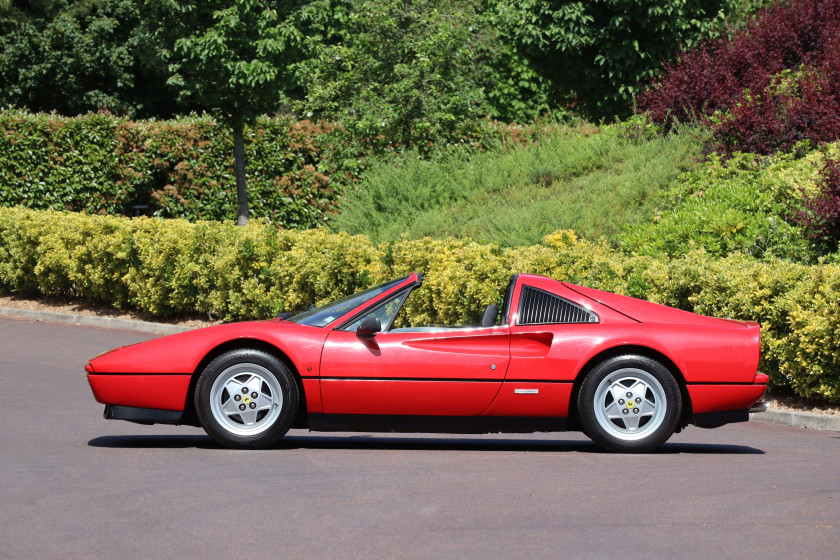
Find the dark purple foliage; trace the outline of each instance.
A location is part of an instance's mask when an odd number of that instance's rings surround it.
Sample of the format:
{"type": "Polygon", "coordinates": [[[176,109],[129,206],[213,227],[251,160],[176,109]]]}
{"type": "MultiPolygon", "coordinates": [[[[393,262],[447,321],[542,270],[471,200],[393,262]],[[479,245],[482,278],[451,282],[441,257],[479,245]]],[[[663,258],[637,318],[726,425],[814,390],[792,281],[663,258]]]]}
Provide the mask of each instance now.
{"type": "Polygon", "coordinates": [[[819,184],[821,191],[819,195],[807,198],[804,205],[806,209],[797,212],[794,217],[795,221],[800,224],[815,243],[825,245],[830,252],[836,250],[840,236],[840,160],[827,159],[821,172],[819,184]]]}
{"type": "Polygon", "coordinates": [[[840,0],[794,0],[776,6],[766,11],[742,29],[733,32],[730,38],[722,38],[682,53],[677,63],[665,65],[662,76],[639,97],[639,110],[649,112],[654,121],[668,128],[677,122],[711,117],[717,110],[727,114],[713,126],[715,134],[709,148],[728,155],[737,150],[767,154],[788,149],[804,140],[819,144],[840,138],[840,0]],[[778,76],[785,70],[792,71],[786,76],[778,76]]]}

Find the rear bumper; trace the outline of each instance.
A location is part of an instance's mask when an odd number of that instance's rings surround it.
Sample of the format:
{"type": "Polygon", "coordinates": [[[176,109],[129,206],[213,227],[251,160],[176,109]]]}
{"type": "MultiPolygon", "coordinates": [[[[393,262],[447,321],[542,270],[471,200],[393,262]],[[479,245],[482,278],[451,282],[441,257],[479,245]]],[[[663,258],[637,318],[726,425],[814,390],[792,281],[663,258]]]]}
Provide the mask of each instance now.
{"type": "Polygon", "coordinates": [[[686,387],[691,401],[691,408],[695,416],[711,413],[738,411],[743,410],[749,412],[764,394],[769,380],[768,376],[762,373],[756,373],[752,383],[687,383],[686,387]]]}
{"type": "Polygon", "coordinates": [[[763,412],[767,410],[769,402],[763,401],[754,404],[750,408],[746,409],[719,411],[697,414],[694,415],[694,423],[697,427],[704,428],[715,428],[730,423],[745,422],[749,420],[749,413],[763,412]]]}
{"type": "Polygon", "coordinates": [[[749,421],[749,413],[764,412],[769,404],[765,401],[758,402],[765,392],[769,377],[762,373],[756,373],[752,383],[739,383],[723,384],[709,383],[687,384],[687,390],[690,397],[693,414],[693,423],[699,428],[715,428],[726,424],[749,421]]]}

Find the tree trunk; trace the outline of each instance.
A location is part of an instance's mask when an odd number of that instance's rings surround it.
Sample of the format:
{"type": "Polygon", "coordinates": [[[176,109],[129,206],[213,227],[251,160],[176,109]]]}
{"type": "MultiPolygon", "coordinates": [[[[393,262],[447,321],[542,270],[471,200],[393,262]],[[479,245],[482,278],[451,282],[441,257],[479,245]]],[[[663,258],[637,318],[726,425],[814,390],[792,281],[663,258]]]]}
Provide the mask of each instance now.
{"type": "Polygon", "coordinates": [[[235,169],[238,207],[237,218],[238,226],[246,225],[248,221],[248,200],[246,180],[246,168],[244,146],[244,136],[243,138],[244,125],[241,120],[237,119],[232,125],[234,138],[234,147],[235,169]]]}

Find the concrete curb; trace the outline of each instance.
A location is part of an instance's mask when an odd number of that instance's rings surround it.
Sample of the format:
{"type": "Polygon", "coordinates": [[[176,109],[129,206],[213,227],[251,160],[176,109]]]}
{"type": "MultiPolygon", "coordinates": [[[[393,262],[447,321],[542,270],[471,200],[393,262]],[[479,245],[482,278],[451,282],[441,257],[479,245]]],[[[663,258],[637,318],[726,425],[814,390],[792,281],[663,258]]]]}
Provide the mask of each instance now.
{"type": "Polygon", "coordinates": [[[27,310],[14,308],[6,308],[0,307],[0,317],[19,318],[45,322],[62,323],[97,327],[102,328],[128,330],[160,334],[174,334],[194,329],[187,327],[135,320],[104,317],[52,312],[27,310]]]}
{"type": "MultiPolygon", "coordinates": [[[[104,328],[128,330],[161,334],[173,334],[193,330],[192,328],[144,321],[72,314],[18,309],[0,307],[0,317],[22,318],[37,321],[72,324],[104,328]]],[[[791,426],[819,430],[840,432],[840,415],[828,415],[771,408],[764,412],[751,414],[749,420],[775,423],[791,426]]]]}
{"type": "Polygon", "coordinates": [[[751,414],[750,417],[751,421],[755,420],[765,422],[770,422],[790,426],[827,431],[840,432],[840,415],[833,415],[812,413],[801,411],[793,411],[769,408],[766,412],[751,414]]]}

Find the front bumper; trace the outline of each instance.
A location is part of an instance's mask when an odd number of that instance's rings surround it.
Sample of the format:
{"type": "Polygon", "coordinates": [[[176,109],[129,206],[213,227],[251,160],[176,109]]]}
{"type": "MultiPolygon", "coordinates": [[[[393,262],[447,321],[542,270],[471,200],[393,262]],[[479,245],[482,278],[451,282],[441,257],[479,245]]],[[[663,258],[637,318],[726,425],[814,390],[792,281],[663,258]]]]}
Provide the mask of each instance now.
{"type": "Polygon", "coordinates": [[[88,373],[87,378],[95,399],[102,404],[151,409],[184,411],[191,375],[156,375],[116,374],[108,373],[104,374],[88,373]]]}

